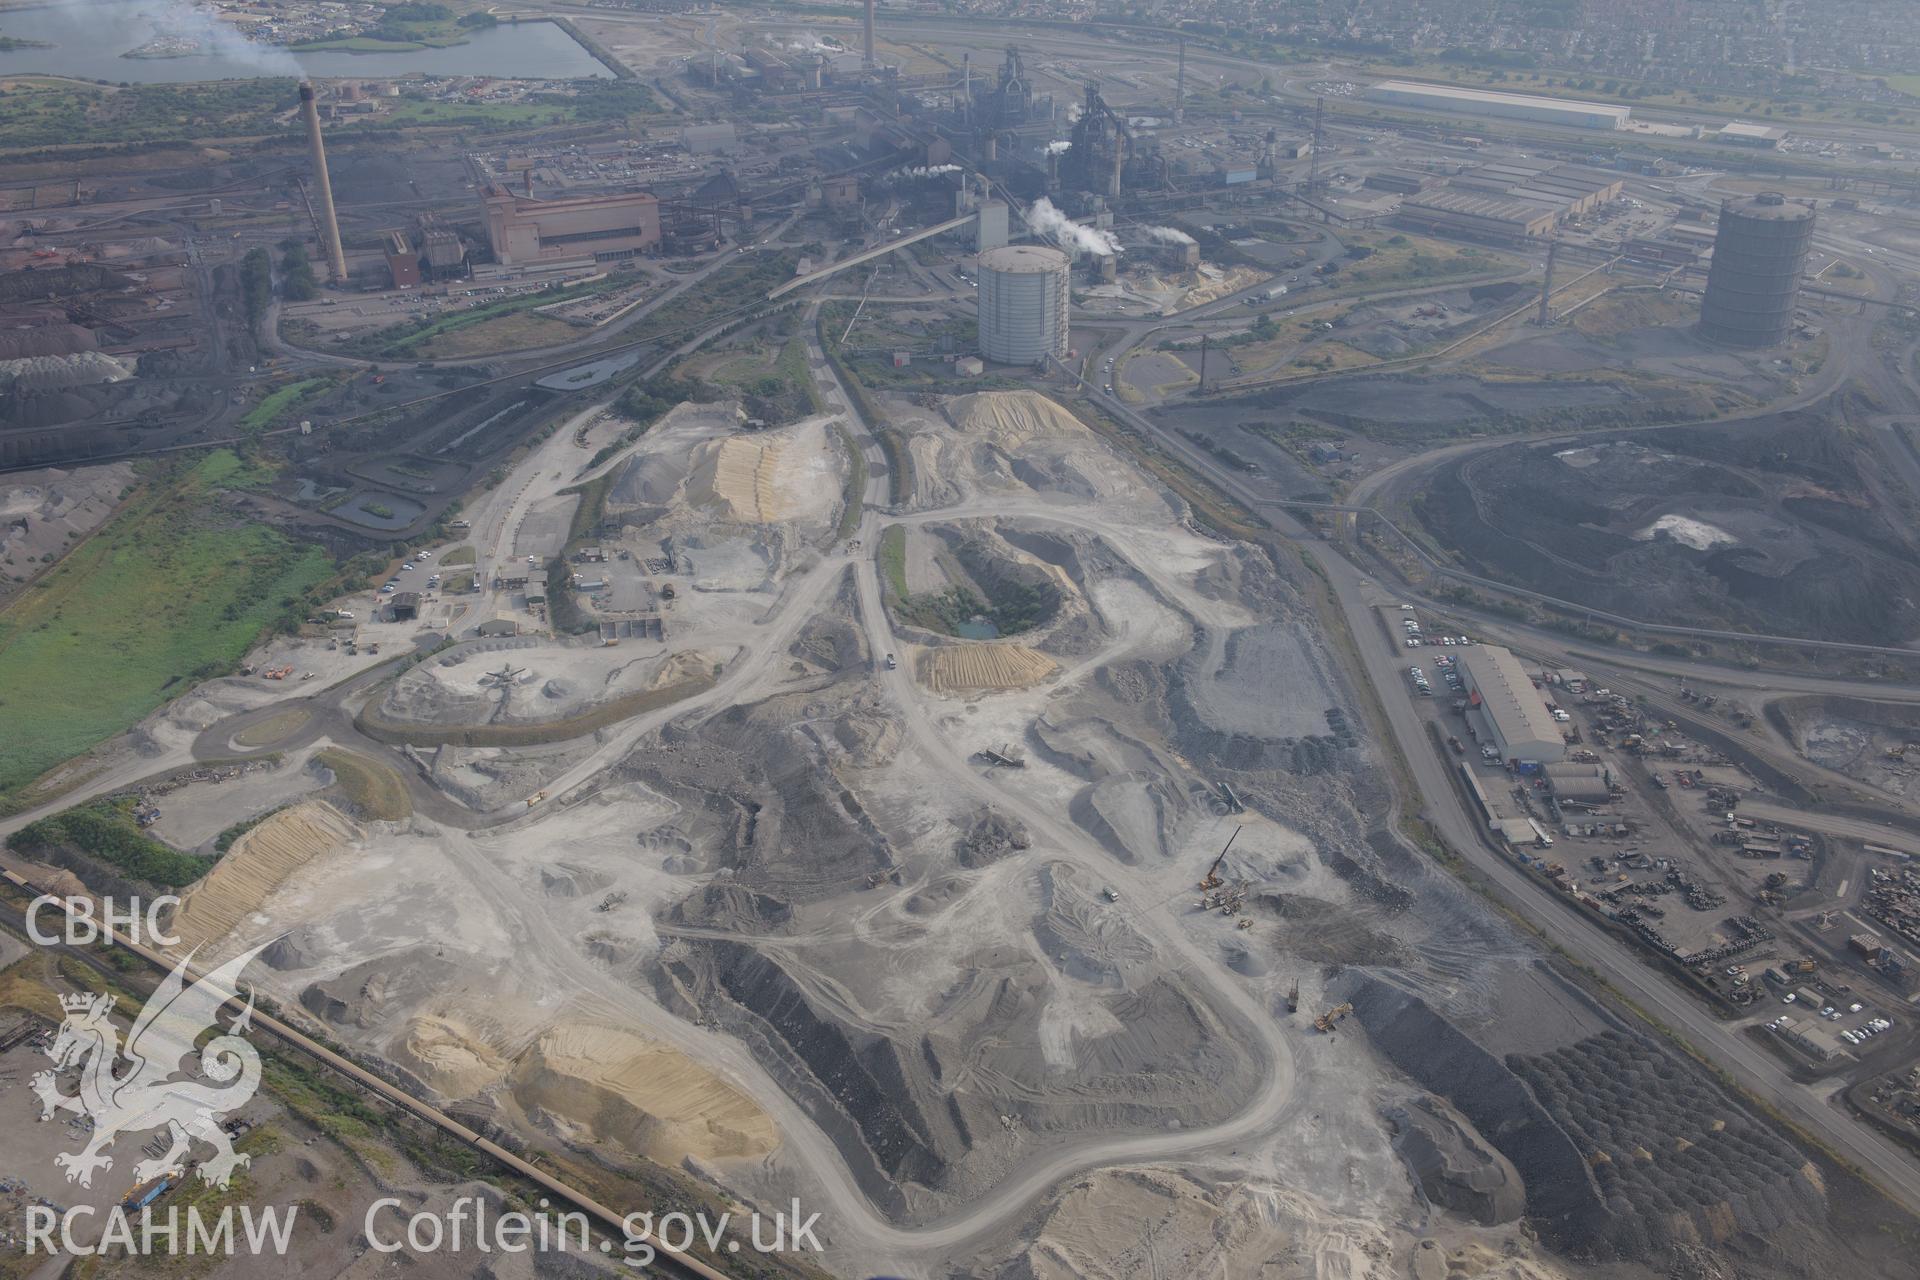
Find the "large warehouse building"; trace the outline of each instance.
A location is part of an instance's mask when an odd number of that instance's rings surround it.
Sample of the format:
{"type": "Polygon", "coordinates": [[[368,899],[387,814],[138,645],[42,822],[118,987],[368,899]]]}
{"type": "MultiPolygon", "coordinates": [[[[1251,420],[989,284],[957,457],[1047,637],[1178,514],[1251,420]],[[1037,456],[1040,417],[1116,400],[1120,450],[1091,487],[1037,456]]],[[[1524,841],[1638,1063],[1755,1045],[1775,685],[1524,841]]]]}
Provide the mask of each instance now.
{"type": "Polygon", "coordinates": [[[1406,197],[1397,211],[1396,221],[1417,229],[1501,242],[1543,237],[1550,233],[1559,219],[1555,208],[1532,201],[1447,188],[1406,197]]]}
{"type": "Polygon", "coordinates": [[[1627,106],[1473,89],[1449,85],[1397,80],[1387,80],[1374,85],[1366,93],[1374,101],[1422,109],[1466,113],[1588,129],[1617,130],[1626,128],[1631,114],[1627,106]]]}
{"type": "Polygon", "coordinates": [[[1624,177],[1572,165],[1545,165],[1520,162],[1497,162],[1482,165],[1450,179],[1448,185],[1455,189],[1473,190],[1541,203],[1559,211],[1564,216],[1580,216],[1618,197],[1624,188],[1624,177]]]}
{"type": "Polygon", "coordinates": [[[1584,215],[1620,196],[1625,181],[1617,176],[1570,165],[1538,165],[1505,162],[1483,165],[1449,179],[1445,188],[1422,190],[1408,195],[1395,215],[1401,223],[1420,229],[1500,242],[1511,242],[1548,235],[1559,222],[1584,215]]]}
{"type": "Polygon", "coordinates": [[[1539,692],[1512,652],[1499,646],[1477,645],[1462,651],[1457,661],[1472,709],[1478,711],[1503,759],[1531,764],[1546,764],[1564,759],[1566,742],[1539,692]]]}
{"type": "Polygon", "coordinates": [[[656,248],[662,239],[658,199],[645,191],[549,200],[530,199],[494,186],[482,201],[488,236],[496,262],[505,265],[522,265],[550,259],[591,258],[607,261],[629,258],[656,248]]]}

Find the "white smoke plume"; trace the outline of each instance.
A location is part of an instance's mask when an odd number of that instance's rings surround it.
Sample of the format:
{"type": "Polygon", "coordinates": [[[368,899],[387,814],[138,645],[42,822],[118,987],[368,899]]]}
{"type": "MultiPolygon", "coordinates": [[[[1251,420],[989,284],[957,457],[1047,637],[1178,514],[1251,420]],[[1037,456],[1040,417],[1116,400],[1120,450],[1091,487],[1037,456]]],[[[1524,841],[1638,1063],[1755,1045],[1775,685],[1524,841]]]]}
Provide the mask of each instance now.
{"type": "MultiPolygon", "coordinates": [[[[141,13],[158,34],[186,38],[198,45],[200,53],[242,63],[259,76],[304,79],[306,74],[286,47],[247,39],[238,28],[214,12],[188,0],[164,0],[141,13]]],[[[77,18],[97,27],[100,20],[99,12],[81,0],[62,0],[61,7],[77,18]]]]}
{"type": "Polygon", "coordinates": [[[1073,102],[1068,104],[1066,112],[1066,118],[1069,123],[1077,122],[1085,111],[1079,102],[1073,102]]]}
{"type": "Polygon", "coordinates": [[[1068,140],[1057,140],[1047,143],[1045,150],[1045,154],[1052,155],[1064,153],[1072,148],[1072,142],[1068,140]]]}
{"type": "Polygon", "coordinates": [[[1149,226],[1140,229],[1142,234],[1151,240],[1163,243],[1186,245],[1193,245],[1197,243],[1194,237],[1176,228],[1164,226],[1149,226]]]}
{"type": "Polygon", "coordinates": [[[914,179],[932,178],[961,171],[961,166],[953,164],[932,166],[908,167],[895,171],[896,176],[914,179]]]}
{"type": "Polygon", "coordinates": [[[805,31],[795,38],[783,41],[776,41],[777,46],[790,51],[808,53],[837,53],[841,51],[838,47],[825,42],[812,31],[805,31]]]}
{"type": "Polygon", "coordinates": [[[1028,229],[1053,240],[1070,253],[1119,254],[1124,250],[1108,232],[1073,222],[1044,196],[1029,207],[1025,216],[1028,229]]]}

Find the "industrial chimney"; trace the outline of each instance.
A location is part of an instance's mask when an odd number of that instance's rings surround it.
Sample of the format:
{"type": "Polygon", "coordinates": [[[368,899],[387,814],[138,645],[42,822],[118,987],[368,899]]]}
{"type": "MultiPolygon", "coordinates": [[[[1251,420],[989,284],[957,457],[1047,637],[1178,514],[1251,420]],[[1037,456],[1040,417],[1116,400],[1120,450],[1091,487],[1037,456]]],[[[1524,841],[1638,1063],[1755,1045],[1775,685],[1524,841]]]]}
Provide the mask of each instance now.
{"type": "Polygon", "coordinates": [[[864,66],[869,69],[877,66],[875,42],[875,0],[865,0],[864,15],[864,66]]]}
{"type": "Polygon", "coordinates": [[[312,83],[303,82],[299,88],[301,111],[306,126],[319,203],[322,243],[332,281],[337,284],[344,284],[348,278],[337,220],[314,91],[312,83]]]}

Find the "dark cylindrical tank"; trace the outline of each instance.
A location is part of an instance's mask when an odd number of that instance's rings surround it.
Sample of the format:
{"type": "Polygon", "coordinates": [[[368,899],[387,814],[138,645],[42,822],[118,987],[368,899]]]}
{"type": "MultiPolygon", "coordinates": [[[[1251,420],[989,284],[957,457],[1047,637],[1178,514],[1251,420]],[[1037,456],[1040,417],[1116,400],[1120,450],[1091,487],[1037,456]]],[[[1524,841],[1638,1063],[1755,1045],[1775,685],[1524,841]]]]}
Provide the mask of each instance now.
{"type": "Polygon", "coordinates": [[[1764,192],[1747,199],[1728,199],[1722,206],[1700,319],[1700,333],[1715,341],[1745,347],[1769,347],[1784,343],[1791,334],[1798,289],[1812,238],[1816,215],[1810,206],[1788,201],[1781,193],[1764,192]]]}

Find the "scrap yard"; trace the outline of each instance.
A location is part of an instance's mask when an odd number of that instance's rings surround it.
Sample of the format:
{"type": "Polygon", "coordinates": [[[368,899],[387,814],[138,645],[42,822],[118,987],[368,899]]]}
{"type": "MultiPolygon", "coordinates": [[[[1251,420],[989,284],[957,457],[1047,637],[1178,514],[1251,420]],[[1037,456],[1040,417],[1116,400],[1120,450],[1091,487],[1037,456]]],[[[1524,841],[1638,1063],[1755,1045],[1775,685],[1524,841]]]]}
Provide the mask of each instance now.
{"type": "MultiPolygon", "coordinates": [[[[194,1259],[194,1275],[609,1275],[820,1277],[1383,1280],[1776,1280],[1907,1275],[1920,1203],[1920,499],[1920,85],[1869,50],[1804,32],[1806,58],[1732,0],[1695,0],[1657,30],[1592,4],[1574,29],[1394,3],[1345,16],[979,4],[962,14],[892,8],[190,2],[162,14],[102,0],[83,31],[69,7],[0,9],[0,1268],[0,1276],[147,1274],[157,1263],[102,1236],[107,1216],[285,1203],[299,1214],[280,1256],[194,1259]],[[247,1070],[245,1103],[144,1131],[100,1099],[145,1083],[148,1009],[178,998],[247,1070]],[[574,1211],[583,1247],[484,1259],[406,1234],[405,1214],[460,1221],[574,1211]],[[147,936],[71,933],[122,901],[159,902],[147,936]],[[44,1212],[92,1223],[45,1253],[26,1228],[44,1212]],[[664,1214],[732,1225],[674,1242],[664,1214]]],[[[234,1075],[212,1047],[166,1086],[193,1097],[234,1075]]],[[[1847,21],[1899,43],[1879,13],[1846,0],[1847,21]]]]}

